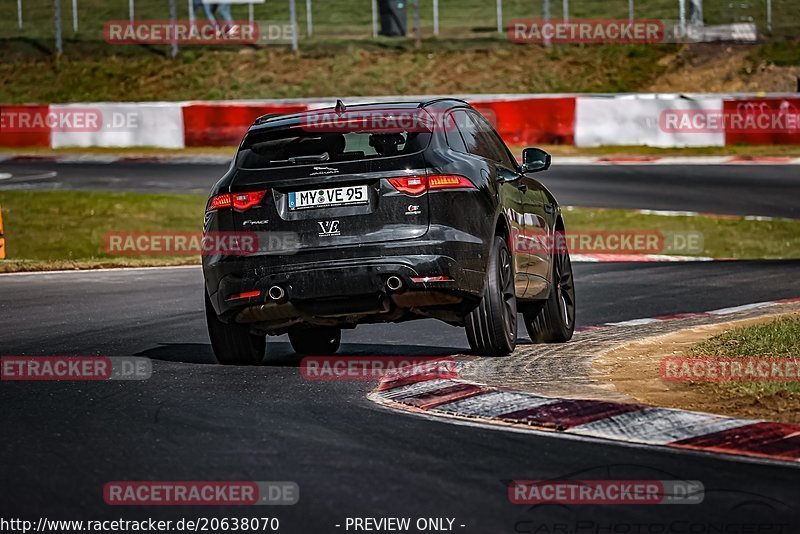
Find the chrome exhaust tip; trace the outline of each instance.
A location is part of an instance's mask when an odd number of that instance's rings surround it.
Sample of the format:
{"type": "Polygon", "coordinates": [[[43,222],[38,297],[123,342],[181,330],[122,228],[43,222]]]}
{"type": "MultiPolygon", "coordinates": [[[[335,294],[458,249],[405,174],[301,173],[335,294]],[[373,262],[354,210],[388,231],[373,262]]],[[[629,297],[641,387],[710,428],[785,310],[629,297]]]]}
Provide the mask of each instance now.
{"type": "Polygon", "coordinates": [[[276,301],[281,301],[285,299],[286,294],[284,289],[281,286],[275,285],[270,287],[268,291],[268,295],[271,300],[276,301]]]}
{"type": "Polygon", "coordinates": [[[400,290],[403,286],[403,281],[397,276],[393,275],[388,278],[386,282],[386,287],[391,291],[396,291],[400,290]]]}

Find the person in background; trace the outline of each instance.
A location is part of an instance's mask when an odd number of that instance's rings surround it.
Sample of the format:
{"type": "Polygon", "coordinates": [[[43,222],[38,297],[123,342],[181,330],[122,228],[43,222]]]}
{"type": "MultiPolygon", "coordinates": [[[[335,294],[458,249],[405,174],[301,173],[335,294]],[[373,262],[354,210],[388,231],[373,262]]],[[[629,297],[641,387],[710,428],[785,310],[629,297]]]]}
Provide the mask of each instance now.
{"type": "Polygon", "coordinates": [[[225,29],[228,33],[234,34],[238,31],[238,27],[233,24],[233,20],[230,8],[230,4],[224,3],[205,3],[201,0],[193,0],[193,8],[196,12],[198,8],[202,6],[204,12],[209,21],[216,26],[219,24],[215,16],[219,12],[219,16],[226,22],[225,29]]]}

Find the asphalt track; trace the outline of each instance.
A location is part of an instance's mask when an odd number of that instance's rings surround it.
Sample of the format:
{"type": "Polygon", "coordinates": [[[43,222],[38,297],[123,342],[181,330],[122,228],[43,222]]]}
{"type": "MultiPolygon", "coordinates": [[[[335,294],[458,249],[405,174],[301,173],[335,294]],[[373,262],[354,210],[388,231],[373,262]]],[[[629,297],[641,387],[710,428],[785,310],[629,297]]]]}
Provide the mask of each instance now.
{"type": "MultiPolygon", "coordinates": [[[[154,359],[153,378],[139,382],[0,382],[0,517],[63,519],[242,517],[277,516],[283,532],[344,532],[346,517],[455,517],[455,531],[474,533],[695,533],[800,533],[800,466],[570,439],[546,433],[519,433],[447,423],[383,409],[364,398],[374,383],[304,381],[286,338],[270,338],[268,364],[257,368],[215,366],[202,317],[202,276],[198,268],[180,268],[0,276],[0,355],[140,355],[154,359]],[[267,508],[110,507],[103,504],[102,485],[113,480],[291,480],[300,484],[300,502],[295,506],[267,508]],[[505,490],[511,479],[694,479],[706,486],[703,504],[651,506],[512,505],[505,490]]],[[[579,325],[705,310],[800,295],[800,261],[661,264],[576,264],[579,325]]],[[[463,330],[429,320],[395,325],[369,325],[344,333],[342,353],[364,355],[443,355],[468,350],[463,330]]],[[[720,211],[727,206],[734,212],[749,208],[754,196],[710,195],[696,206],[662,204],[662,193],[651,190],[644,205],[622,196],[614,197],[627,207],[720,211]]],[[[788,188],[770,204],[790,210],[790,173],[774,179],[788,188]]],[[[139,168],[140,175],[156,180],[147,169],[139,168]]],[[[121,169],[105,167],[119,178],[121,169]]],[[[185,175],[186,184],[200,178],[185,175]]],[[[563,197],[562,203],[583,203],[563,197]]]]}
{"type": "MultiPolygon", "coordinates": [[[[786,165],[686,165],[679,166],[631,165],[559,165],[556,157],[554,167],[540,175],[540,179],[564,205],[699,211],[716,213],[800,218],[800,166],[786,165]]],[[[17,189],[40,190],[63,189],[185,193],[206,193],[228,166],[219,164],[113,163],[68,163],[7,161],[0,163],[0,189],[17,189]]]]}

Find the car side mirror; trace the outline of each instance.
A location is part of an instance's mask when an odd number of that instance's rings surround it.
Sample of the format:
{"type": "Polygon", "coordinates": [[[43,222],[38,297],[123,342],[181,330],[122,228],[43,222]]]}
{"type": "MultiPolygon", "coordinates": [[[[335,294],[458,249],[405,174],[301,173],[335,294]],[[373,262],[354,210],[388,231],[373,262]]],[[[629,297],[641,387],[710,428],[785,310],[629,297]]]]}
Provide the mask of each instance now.
{"type": "Polygon", "coordinates": [[[522,155],[523,162],[522,165],[523,172],[537,172],[544,171],[550,168],[552,158],[550,154],[543,150],[536,148],[524,148],[522,155]]]}

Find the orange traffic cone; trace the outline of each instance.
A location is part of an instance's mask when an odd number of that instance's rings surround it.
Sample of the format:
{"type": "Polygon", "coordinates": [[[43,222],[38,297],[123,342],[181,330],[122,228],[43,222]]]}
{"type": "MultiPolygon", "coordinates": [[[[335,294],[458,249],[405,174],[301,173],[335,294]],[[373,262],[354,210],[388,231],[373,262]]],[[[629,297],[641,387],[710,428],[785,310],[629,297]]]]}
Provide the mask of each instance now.
{"type": "Polygon", "coordinates": [[[5,241],[3,232],[2,213],[2,209],[0,206],[0,259],[5,259],[6,255],[5,250],[5,241]]]}

